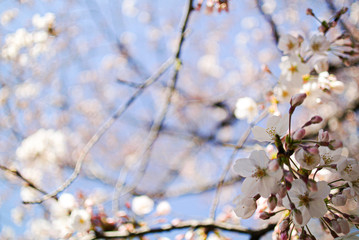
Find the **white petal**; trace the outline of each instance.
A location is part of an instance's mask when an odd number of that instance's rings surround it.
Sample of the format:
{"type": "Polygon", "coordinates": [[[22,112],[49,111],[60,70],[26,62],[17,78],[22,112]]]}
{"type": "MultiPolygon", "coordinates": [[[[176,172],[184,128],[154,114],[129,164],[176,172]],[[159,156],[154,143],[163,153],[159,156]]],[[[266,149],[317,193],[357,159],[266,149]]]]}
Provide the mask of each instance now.
{"type": "Polygon", "coordinates": [[[325,202],[324,204],[324,200],[317,199],[315,200],[310,202],[309,205],[309,209],[308,209],[311,216],[314,217],[318,218],[323,217],[326,212],[327,212],[327,208],[325,202]]]}
{"type": "Polygon", "coordinates": [[[252,197],[259,193],[258,186],[259,188],[259,181],[255,178],[253,178],[249,177],[245,179],[242,184],[241,190],[244,195],[248,197],[252,197]]]}
{"type": "Polygon", "coordinates": [[[321,182],[317,182],[318,191],[314,192],[311,192],[309,196],[312,198],[319,199],[321,199],[322,200],[326,198],[330,192],[330,188],[326,182],[324,181],[319,181],[321,182]]]}
{"type": "Polygon", "coordinates": [[[268,167],[269,159],[266,154],[265,151],[261,150],[256,150],[252,152],[250,156],[250,159],[252,159],[255,166],[260,167],[262,169],[264,169],[268,167]]]}
{"type": "Polygon", "coordinates": [[[254,139],[261,142],[266,141],[272,142],[273,141],[264,128],[258,126],[254,126],[252,129],[252,131],[254,139]]]}
{"type": "Polygon", "coordinates": [[[234,165],[233,168],[234,171],[241,176],[245,177],[249,177],[253,174],[256,169],[255,165],[254,165],[252,160],[248,158],[242,158],[236,160],[234,165]]]}

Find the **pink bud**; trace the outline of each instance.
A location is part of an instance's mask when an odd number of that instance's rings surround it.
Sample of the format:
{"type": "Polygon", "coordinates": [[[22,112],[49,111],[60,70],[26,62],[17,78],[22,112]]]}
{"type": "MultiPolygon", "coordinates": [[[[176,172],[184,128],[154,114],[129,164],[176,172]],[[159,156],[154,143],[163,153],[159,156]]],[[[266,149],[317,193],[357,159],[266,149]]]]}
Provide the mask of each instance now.
{"type": "Polygon", "coordinates": [[[314,16],[313,10],[311,8],[307,8],[306,13],[308,15],[314,16]]]}
{"type": "Polygon", "coordinates": [[[277,205],[277,199],[275,195],[273,194],[271,194],[267,201],[268,209],[269,207],[270,211],[273,211],[277,205]]]}
{"type": "Polygon", "coordinates": [[[310,147],[306,148],[306,151],[313,155],[315,155],[319,154],[319,152],[318,147],[310,147]]]}
{"type": "Polygon", "coordinates": [[[359,216],[353,215],[355,216],[351,216],[350,218],[352,223],[357,224],[359,224],[359,216]]]}
{"type": "Polygon", "coordinates": [[[289,182],[293,182],[294,178],[293,174],[292,173],[287,171],[286,173],[285,171],[284,177],[285,175],[285,180],[289,182]]]}
{"type": "Polygon", "coordinates": [[[300,129],[296,131],[293,135],[293,139],[296,140],[300,140],[304,137],[306,132],[305,129],[301,128],[300,129]]]}
{"type": "Polygon", "coordinates": [[[279,185],[279,187],[278,194],[280,198],[282,198],[286,197],[287,191],[286,185],[283,184],[279,185]]]}
{"type": "Polygon", "coordinates": [[[344,206],[346,204],[347,198],[344,194],[339,194],[337,195],[336,195],[331,199],[332,203],[336,206],[344,206]]]}
{"type": "Polygon", "coordinates": [[[273,159],[275,160],[271,160],[268,165],[268,168],[269,170],[274,172],[278,170],[279,168],[279,163],[277,159],[273,159]]]}
{"type": "Polygon", "coordinates": [[[330,139],[329,134],[327,131],[323,131],[323,129],[321,129],[320,131],[319,129],[318,140],[321,142],[329,142],[330,139]]]}
{"type": "Polygon", "coordinates": [[[342,192],[342,194],[346,196],[348,198],[346,199],[351,199],[353,197],[351,193],[351,188],[347,187],[349,188],[345,188],[342,192]]]}
{"type": "Polygon", "coordinates": [[[350,227],[348,221],[342,218],[340,218],[337,220],[340,226],[341,230],[342,233],[346,235],[347,234],[350,232],[350,227]]]}
{"type": "Polygon", "coordinates": [[[283,240],[288,240],[288,233],[286,232],[281,232],[280,235],[280,239],[283,240]]]}
{"type": "Polygon", "coordinates": [[[297,224],[300,225],[303,223],[303,217],[301,211],[297,209],[293,209],[294,213],[294,218],[297,224]]]}
{"type": "Polygon", "coordinates": [[[329,148],[334,150],[340,148],[344,147],[343,146],[343,145],[342,141],[338,140],[336,140],[330,144],[329,147],[329,148]]]}
{"type": "Polygon", "coordinates": [[[313,192],[317,192],[318,191],[318,187],[316,182],[314,180],[310,179],[308,182],[308,186],[311,191],[313,192]]]}
{"type": "Polygon", "coordinates": [[[260,212],[259,218],[263,220],[266,220],[268,219],[273,215],[267,212],[262,212],[261,214],[260,212]]]}
{"type": "Polygon", "coordinates": [[[312,124],[316,124],[322,122],[323,118],[322,120],[322,117],[321,117],[317,115],[317,116],[312,117],[310,121],[312,124]]]}
{"type": "Polygon", "coordinates": [[[286,219],[285,219],[280,223],[279,228],[281,232],[283,232],[287,230],[289,226],[289,221],[286,219]]]}
{"type": "Polygon", "coordinates": [[[331,222],[330,220],[330,224],[333,230],[338,233],[342,233],[340,232],[342,231],[340,226],[338,222],[336,220],[332,220],[331,222]]]}
{"type": "Polygon", "coordinates": [[[302,104],[305,99],[308,96],[304,93],[300,93],[295,95],[291,98],[290,102],[291,106],[296,107],[302,104]]]}

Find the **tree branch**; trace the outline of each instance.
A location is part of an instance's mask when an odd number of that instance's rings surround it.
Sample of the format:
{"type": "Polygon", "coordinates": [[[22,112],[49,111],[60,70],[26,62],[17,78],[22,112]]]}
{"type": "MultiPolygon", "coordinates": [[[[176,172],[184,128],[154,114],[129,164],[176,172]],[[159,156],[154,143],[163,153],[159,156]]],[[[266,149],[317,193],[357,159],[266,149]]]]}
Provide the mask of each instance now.
{"type": "Polygon", "coordinates": [[[238,233],[249,234],[251,237],[251,239],[258,239],[262,236],[268,232],[273,230],[276,224],[271,224],[266,227],[262,229],[256,230],[249,229],[236,225],[217,221],[207,220],[201,221],[191,220],[183,221],[179,223],[175,224],[166,224],[156,228],[143,227],[135,230],[131,232],[123,233],[116,231],[110,231],[99,234],[93,239],[98,239],[103,238],[107,239],[118,238],[129,238],[142,236],[147,234],[158,233],[166,232],[178,229],[193,228],[195,229],[200,228],[205,228],[212,231],[218,229],[238,233]]]}

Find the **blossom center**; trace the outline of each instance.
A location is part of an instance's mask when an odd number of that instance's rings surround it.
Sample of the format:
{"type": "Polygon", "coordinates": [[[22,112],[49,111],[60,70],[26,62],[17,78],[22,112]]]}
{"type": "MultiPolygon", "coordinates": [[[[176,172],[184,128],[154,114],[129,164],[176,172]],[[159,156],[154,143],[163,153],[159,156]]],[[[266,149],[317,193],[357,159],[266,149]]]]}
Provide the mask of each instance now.
{"type": "Polygon", "coordinates": [[[298,69],[296,65],[291,65],[289,69],[289,70],[292,74],[299,71],[298,70],[298,69]]]}
{"type": "Polygon", "coordinates": [[[310,154],[304,154],[304,158],[303,161],[308,165],[312,165],[315,161],[314,156],[310,154]]]}
{"type": "Polygon", "coordinates": [[[322,158],[326,165],[327,164],[331,164],[333,162],[333,158],[327,153],[323,155],[322,154],[322,158]]]}
{"type": "Polygon", "coordinates": [[[294,47],[295,46],[293,42],[291,41],[289,41],[289,43],[287,45],[288,50],[292,50],[294,47]]]}
{"type": "Polygon", "coordinates": [[[316,42],[314,43],[313,43],[311,47],[312,47],[312,50],[316,52],[320,50],[321,44],[317,42],[316,42]]]}
{"type": "Polygon", "coordinates": [[[303,194],[305,195],[301,195],[297,198],[299,198],[299,206],[304,206],[308,207],[310,202],[314,199],[310,198],[308,193],[303,194]]]}
{"type": "Polygon", "coordinates": [[[274,127],[269,127],[271,128],[267,128],[266,131],[268,135],[272,138],[274,138],[276,133],[276,128],[274,127]]]}
{"type": "Polygon", "coordinates": [[[256,171],[252,174],[252,177],[260,179],[261,178],[262,178],[267,175],[266,172],[266,170],[264,169],[259,168],[261,167],[257,167],[256,171]]]}

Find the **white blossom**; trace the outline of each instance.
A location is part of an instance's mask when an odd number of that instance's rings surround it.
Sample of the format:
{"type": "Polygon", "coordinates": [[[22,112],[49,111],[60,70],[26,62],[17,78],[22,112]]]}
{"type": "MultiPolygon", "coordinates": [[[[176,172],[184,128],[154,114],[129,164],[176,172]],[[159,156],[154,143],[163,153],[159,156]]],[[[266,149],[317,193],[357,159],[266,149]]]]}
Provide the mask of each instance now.
{"type": "Polygon", "coordinates": [[[356,159],[350,158],[345,158],[339,162],[337,166],[337,168],[338,172],[343,179],[347,181],[355,181],[359,179],[359,163],[356,159]]]}
{"type": "Polygon", "coordinates": [[[140,215],[144,215],[149,213],[153,210],[154,204],[153,200],[147,196],[143,195],[141,196],[134,197],[133,201],[132,202],[132,210],[135,214],[140,215]]]}
{"type": "Polygon", "coordinates": [[[71,213],[69,220],[70,224],[74,231],[83,232],[87,231],[90,229],[91,225],[91,216],[86,210],[82,209],[74,209],[71,213]]]}
{"type": "Polygon", "coordinates": [[[289,34],[285,34],[280,37],[278,45],[278,48],[283,51],[284,54],[293,54],[299,47],[299,43],[298,38],[295,37],[289,34]]]}
{"type": "Polygon", "coordinates": [[[19,160],[25,163],[33,164],[38,162],[39,166],[49,164],[58,163],[66,157],[67,149],[66,144],[66,140],[65,135],[60,131],[56,131],[51,129],[45,130],[46,129],[41,129],[36,132],[25,139],[17,149],[16,154],[19,160]]]}
{"type": "Polygon", "coordinates": [[[300,164],[301,167],[305,169],[310,170],[314,169],[320,162],[320,156],[317,154],[312,154],[306,151],[302,148],[300,148],[297,152],[296,150],[295,157],[296,161],[300,164]]]}
{"type": "Polygon", "coordinates": [[[257,126],[253,127],[252,130],[253,135],[256,140],[261,142],[266,141],[273,142],[275,139],[277,134],[281,139],[287,133],[289,126],[289,116],[290,115],[286,114],[282,116],[272,116],[268,118],[267,124],[266,128],[261,127],[257,126]]]}
{"type": "Polygon", "coordinates": [[[325,54],[325,52],[329,49],[330,45],[330,43],[323,34],[316,34],[312,36],[310,40],[310,44],[309,49],[311,53],[316,54],[325,54]]]}
{"type": "Polygon", "coordinates": [[[297,88],[302,86],[303,82],[303,76],[307,74],[309,74],[310,70],[309,66],[306,64],[302,63],[301,59],[294,55],[292,56],[286,56],[282,57],[281,62],[279,66],[281,70],[280,82],[285,85],[291,88],[297,88]]]}
{"type": "Polygon", "coordinates": [[[164,215],[168,215],[171,211],[171,204],[170,206],[169,202],[165,201],[162,201],[157,205],[156,210],[156,214],[161,216],[164,215]]]}
{"type": "MultiPolygon", "coordinates": [[[[295,223],[301,226],[305,226],[312,217],[317,218],[323,217],[327,210],[326,204],[325,204],[324,200],[328,195],[330,191],[330,188],[326,182],[324,181],[317,182],[318,190],[314,192],[309,190],[303,180],[299,179],[295,179],[292,183],[292,187],[288,192],[289,197],[294,204],[297,209],[301,211],[303,219],[302,223],[298,224],[294,218],[295,223]]],[[[283,198],[283,204],[286,208],[290,209],[290,204],[288,198],[283,198]]]]}
{"type": "Polygon", "coordinates": [[[253,121],[254,119],[258,114],[258,107],[256,103],[252,98],[248,97],[243,97],[245,98],[240,98],[237,100],[236,107],[234,112],[235,116],[239,119],[247,119],[248,124],[249,123],[253,121]]]}
{"type": "Polygon", "coordinates": [[[278,190],[279,181],[283,175],[282,169],[278,169],[274,171],[269,170],[269,165],[270,161],[265,152],[266,151],[260,150],[260,151],[254,150],[248,158],[237,159],[233,167],[234,171],[245,178],[242,184],[242,192],[245,196],[252,197],[259,193],[262,197],[268,197],[272,193],[276,193],[278,190]]]}

